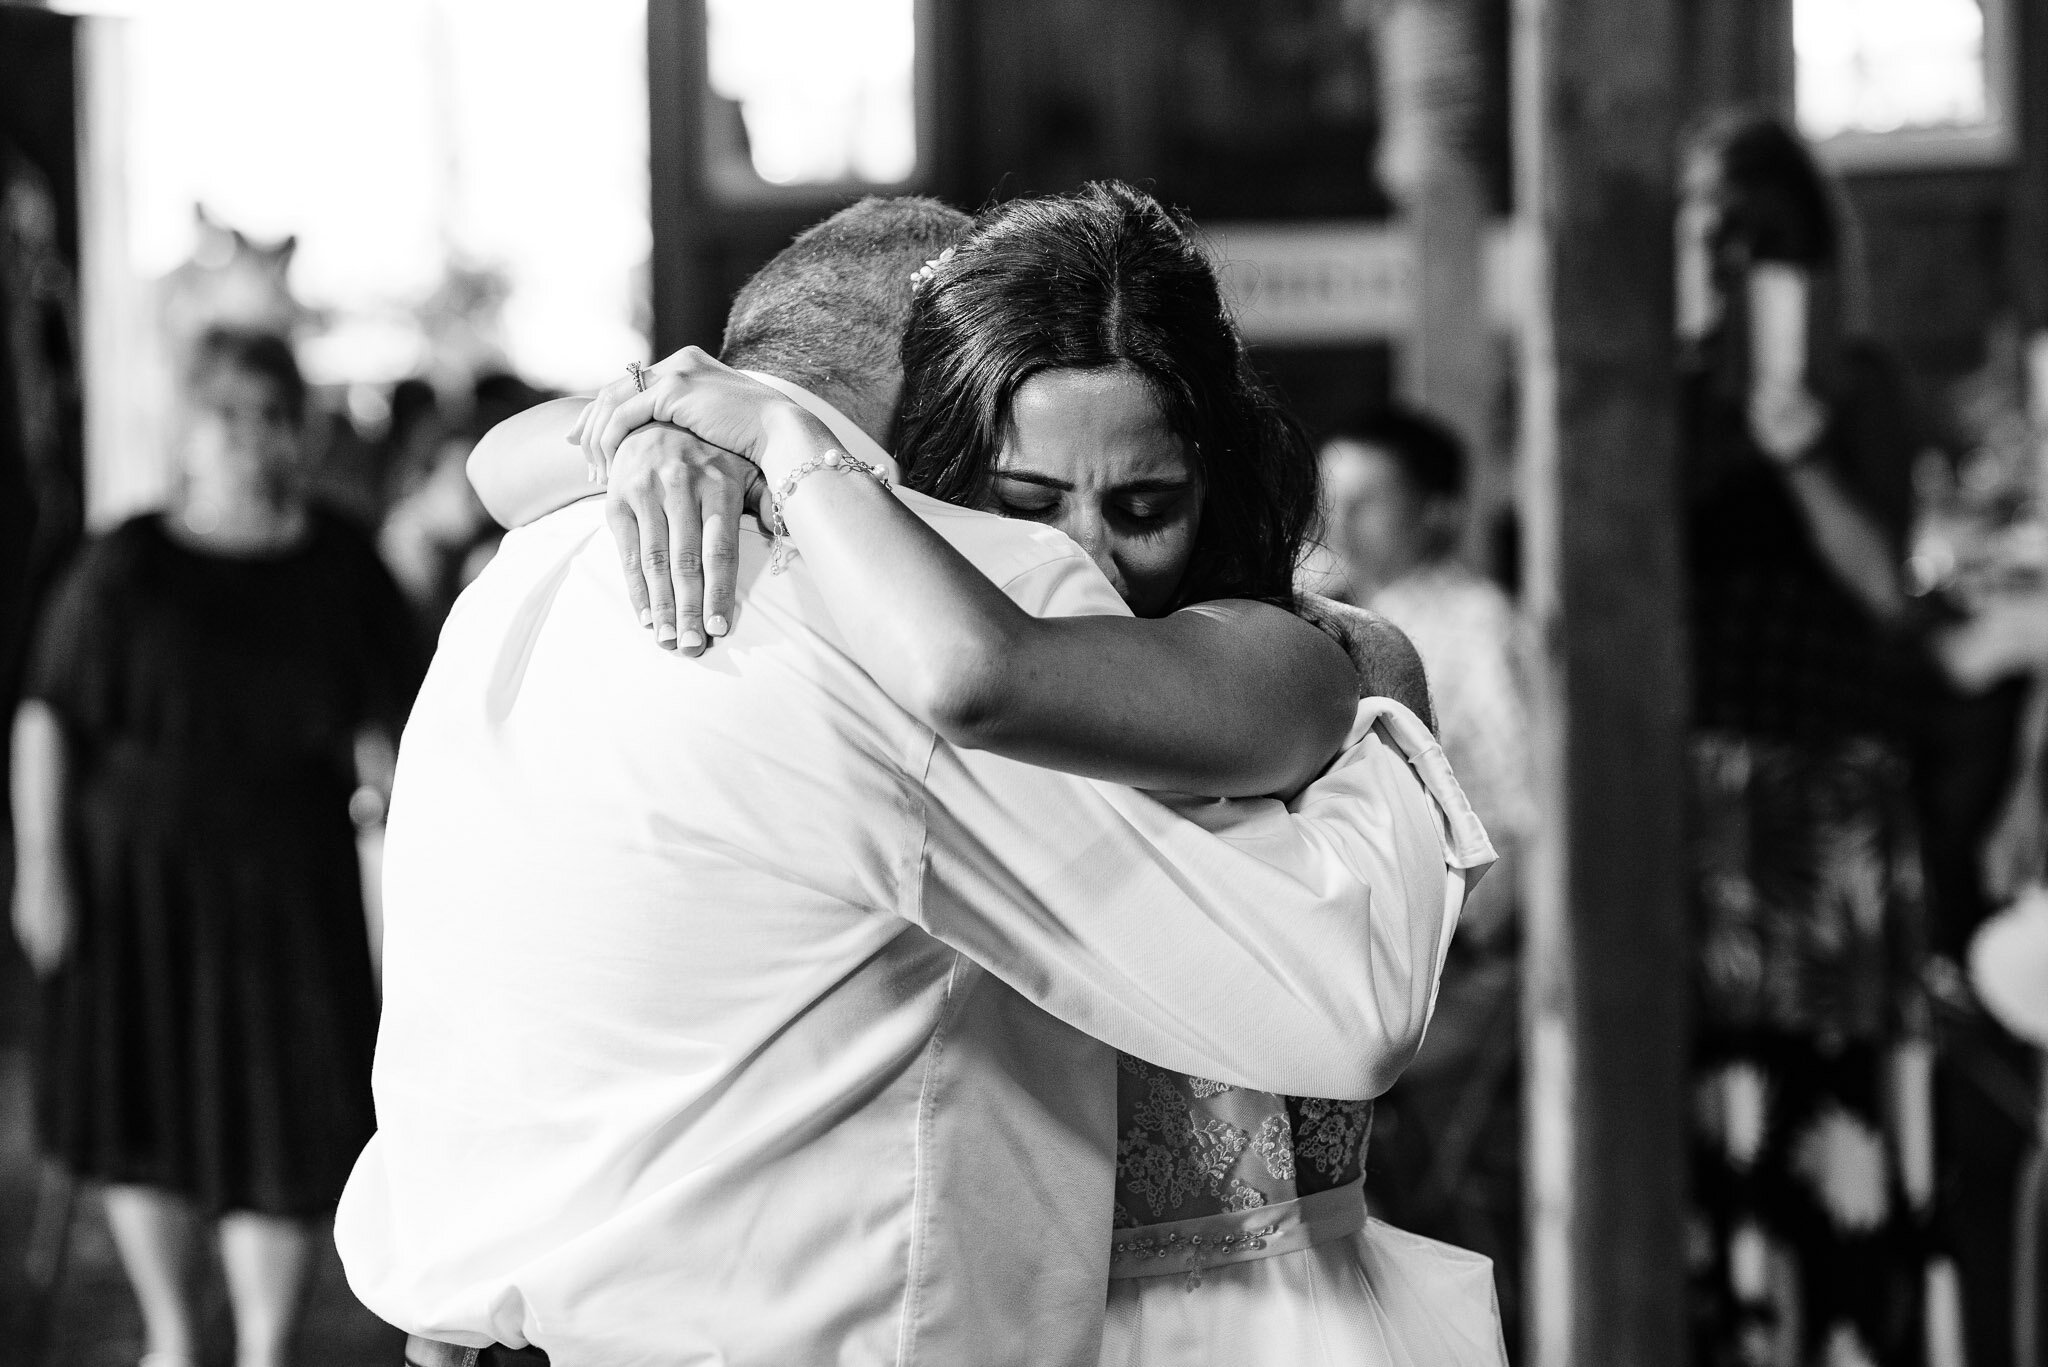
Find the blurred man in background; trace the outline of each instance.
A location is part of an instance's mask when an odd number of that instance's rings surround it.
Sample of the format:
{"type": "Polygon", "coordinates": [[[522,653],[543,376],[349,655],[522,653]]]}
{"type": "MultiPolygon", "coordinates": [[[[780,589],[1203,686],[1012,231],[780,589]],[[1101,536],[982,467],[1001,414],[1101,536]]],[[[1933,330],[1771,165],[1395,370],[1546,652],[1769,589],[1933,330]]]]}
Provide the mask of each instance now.
{"type": "MultiPolygon", "coordinates": [[[[1530,776],[1520,629],[1514,605],[1497,584],[1467,567],[1456,555],[1467,516],[1467,458],[1462,442],[1447,426],[1419,412],[1393,406],[1341,430],[1322,449],[1327,550],[1331,553],[1331,595],[1384,614],[1413,638],[1429,672],[1446,751],[1505,862],[1511,845],[1525,837],[1536,821],[1530,776]]],[[[1486,939],[1500,932],[1511,897],[1511,879],[1496,876],[1467,909],[1461,934],[1486,939]]]]}
{"type": "Polygon", "coordinates": [[[1368,1184],[1375,1211],[1401,1227],[1464,1245],[1495,1259],[1505,1330],[1517,1342],[1521,1194],[1517,1054],[1516,856],[1536,825],[1518,614],[1503,589],[1456,557],[1468,514],[1466,452],[1457,434],[1427,415],[1396,405],[1339,430],[1322,447],[1326,551],[1322,591],[1380,612],[1412,637],[1426,667],[1446,753],[1501,856],[1501,863],[1470,897],[1447,963],[1437,1010],[1420,1056],[1378,1109],[1368,1184]]]}

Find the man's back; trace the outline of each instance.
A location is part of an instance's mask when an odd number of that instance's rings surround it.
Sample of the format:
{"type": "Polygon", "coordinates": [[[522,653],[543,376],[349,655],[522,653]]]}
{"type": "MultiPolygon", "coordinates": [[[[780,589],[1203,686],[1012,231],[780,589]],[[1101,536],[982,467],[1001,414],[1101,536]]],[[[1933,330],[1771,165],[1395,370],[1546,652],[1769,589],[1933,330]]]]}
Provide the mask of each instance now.
{"type": "MultiPolygon", "coordinates": [[[[801,565],[770,575],[761,538],[747,535],[734,634],[699,659],[658,651],[630,615],[599,504],[585,501],[516,533],[454,611],[406,735],[387,851],[386,1012],[376,1074],[381,1129],[354,1176],[337,1229],[358,1294],[397,1324],[449,1340],[542,1341],[563,1362],[754,1361],[834,1340],[852,1361],[895,1357],[919,1178],[920,1061],[963,983],[982,976],[898,914],[915,894],[923,831],[917,782],[932,736],[886,697],[840,648],[801,565]]],[[[1087,565],[1063,538],[919,501],[997,579],[1017,577],[1025,606],[1087,565]]],[[[1012,1005],[1083,1053],[1098,1048],[1017,1001],[1012,1005]]]]}
{"type": "MultiPolygon", "coordinates": [[[[336,1220],[336,1240],[357,1295],[395,1325],[456,1344],[538,1342],[560,1367],[701,1363],[1086,1364],[1095,1361],[1108,1267],[1116,1118],[1114,1046],[1164,1066],[1259,1089],[1343,1098],[1376,1095],[1414,1052],[1466,880],[1492,856],[1422,723],[1385,701],[1363,705],[1346,751],[1293,802],[1167,800],[935,743],[846,658],[801,562],[777,577],[749,532],[734,633],[701,659],[659,653],[628,614],[600,507],[585,501],[516,534],[452,615],[402,748],[386,865],[386,1008],[375,1081],[381,1130],[359,1163],[336,1220]]],[[[1084,553],[1056,532],[903,496],[1023,609],[1042,616],[1128,611],[1084,553]]],[[[857,455],[889,459],[834,409],[791,387],[857,455]]]]}

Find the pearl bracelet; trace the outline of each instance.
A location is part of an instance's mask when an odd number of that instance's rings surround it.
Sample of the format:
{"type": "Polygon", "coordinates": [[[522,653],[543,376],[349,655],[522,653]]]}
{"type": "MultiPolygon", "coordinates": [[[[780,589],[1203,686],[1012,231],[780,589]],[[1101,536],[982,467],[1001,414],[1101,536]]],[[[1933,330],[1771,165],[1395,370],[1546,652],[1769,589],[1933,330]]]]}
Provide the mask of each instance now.
{"type": "Polygon", "coordinates": [[[768,528],[773,544],[771,572],[780,573],[785,569],[791,554],[788,539],[790,534],[782,510],[801,480],[822,470],[863,473],[875,479],[885,490],[894,486],[888,472],[878,465],[853,456],[836,448],[829,448],[821,454],[808,457],[790,472],[773,495],[771,516],[768,528]]]}

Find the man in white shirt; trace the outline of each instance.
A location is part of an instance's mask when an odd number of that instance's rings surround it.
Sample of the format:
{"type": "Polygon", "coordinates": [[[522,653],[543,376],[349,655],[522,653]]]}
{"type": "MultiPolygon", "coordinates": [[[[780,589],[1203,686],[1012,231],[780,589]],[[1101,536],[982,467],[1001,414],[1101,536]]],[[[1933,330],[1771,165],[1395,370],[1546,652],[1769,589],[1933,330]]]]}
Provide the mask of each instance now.
{"type": "MultiPolygon", "coordinates": [[[[335,1230],[353,1289],[373,1310],[411,1332],[422,1367],[535,1345],[558,1367],[705,1364],[1086,1364],[1095,1360],[1108,1271],[1117,1048],[1202,1076],[1298,1094],[1352,1098],[1382,1091],[1415,1050],[1465,884],[1490,855],[1426,731],[1405,711],[1363,712],[1347,752],[1294,803],[1168,801],[945,746],[892,702],[848,657],[798,561],[776,576],[751,529],[742,544],[740,614],[715,651],[694,657],[653,650],[628,606],[600,502],[586,499],[514,533],[450,618],[402,746],[386,858],[385,1012],[375,1078],[380,1127],[345,1193],[335,1230]]],[[[777,344],[738,354],[828,424],[850,453],[876,462],[894,389],[876,385],[873,337],[900,329],[910,272],[960,231],[958,215],[925,201],[867,201],[811,230],[785,253],[821,286],[777,344]]],[[[1056,532],[904,495],[912,507],[1027,610],[1041,614],[1125,611],[1085,554],[1056,532]]]]}

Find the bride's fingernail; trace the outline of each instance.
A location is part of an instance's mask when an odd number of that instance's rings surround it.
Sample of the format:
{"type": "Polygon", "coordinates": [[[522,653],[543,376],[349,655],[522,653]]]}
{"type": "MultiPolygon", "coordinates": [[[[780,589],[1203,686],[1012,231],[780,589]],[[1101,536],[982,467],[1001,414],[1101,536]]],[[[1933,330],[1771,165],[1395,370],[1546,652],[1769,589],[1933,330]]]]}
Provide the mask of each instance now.
{"type": "Polygon", "coordinates": [[[657,642],[665,646],[670,645],[676,640],[676,629],[672,623],[662,622],[656,628],[657,642]]]}
{"type": "Polygon", "coordinates": [[[729,629],[729,625],[724,615],[712,614],[705,619],[705,625],[709,634],[715,637],[727,635],[729,629]]]}
{"type": "Polygon", "coordinates": [[[638,616],[639,624],[644,628],[650,627],[653,622],[653,615],[650,609],[642,609],[638,616]]]}
{"type": "Polygon", "coordinates": [[[701,648],[704,644],[704,638],[701,633],[693,629],[683,632],[678,642],[678,648],[684,650],[695,650],[701,648]]]}

